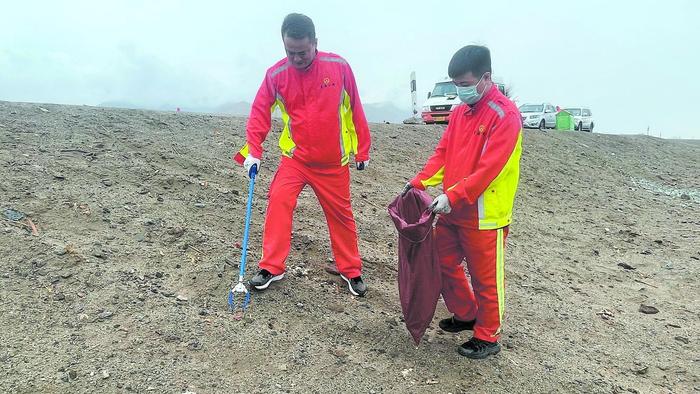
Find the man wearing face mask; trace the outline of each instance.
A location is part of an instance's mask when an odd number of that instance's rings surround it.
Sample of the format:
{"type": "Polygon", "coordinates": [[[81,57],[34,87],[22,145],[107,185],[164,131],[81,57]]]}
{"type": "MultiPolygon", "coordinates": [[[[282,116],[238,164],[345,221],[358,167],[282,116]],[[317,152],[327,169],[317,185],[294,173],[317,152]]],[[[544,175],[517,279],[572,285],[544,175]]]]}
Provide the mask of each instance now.
{"type": "Polygon", "coordinates": [[[243,165],[248,175],[254,164],[259,170],[263,152],[262,145],[271,127],[271,114],[276,106],[281,112],[284,126],[279,141],[282,157],[279,167],[270,186],[263,238],[263,250],[258,272],[249,282],[256,290],[264,290],[273,282],[283,278],[290,248],[293,214],[299,194],[307,184],[312,188],[318,199],[328,225],[333,253],[338,271],[353,295],[364,296],[368,289],[361,276],[362,265],[357,244],[356,226],[351,208],[348,164],[352,154],[357,170],[363,170],[369,165],[370,134],[353,73],[348,63],[338,55],[318,51],[314,24],[310,18],[301,14],[289,14],[283,21],[281,33],[287,56],[268,69],[253,104],[247,126],[247,143],[234,159],[243,165]]]}
{"type": "Polygon", "coordinates": [[[435,228],[435,237],[442,274],[442,295],[448,309],[454,315],[439,322],[439,326],[447,332],[473,331],[473,337],[458,348],[460,355],[475,359],[485,358],[500,351],[499,339],[504,310],[504,249],[519,177],[522,131],[520,115],[515,105],[501,93],[491,79],[491,61],[488,47],[470,45],[458,50],[449,62],[448,73],[457,87],[459,98],[464,103],[453,111],[446,129],[434,152],[418,175],[404,187],[404,194],[413,187],[421,189],[442,184],[443,192],[434,200],[429,209],[440,215],[435,228]],[[465,259],[471,280],[471,288],[461,264],[465,259]]]}

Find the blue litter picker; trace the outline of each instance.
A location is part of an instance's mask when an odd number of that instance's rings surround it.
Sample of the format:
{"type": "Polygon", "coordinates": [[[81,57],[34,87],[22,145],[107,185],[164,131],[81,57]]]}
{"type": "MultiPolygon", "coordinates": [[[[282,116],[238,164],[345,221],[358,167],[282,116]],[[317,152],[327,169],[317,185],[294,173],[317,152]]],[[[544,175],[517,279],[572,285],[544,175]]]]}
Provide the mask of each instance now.
{"type": "Polygon", "coordinates": [[[242,255],[239,270],[239,276],[237,284],[230,289],[228,296],[228,303],[230,311],[237,314],[237,318],[242,318],[250,302],[250,293],[244,283],[244,279],[246,266],[248,245],[250,224],[252,212],[252,203],[255,180],[257,173],[257,165],[253,165],[249,172],[249,185],[243,241],[242,248],[242,255]]]}

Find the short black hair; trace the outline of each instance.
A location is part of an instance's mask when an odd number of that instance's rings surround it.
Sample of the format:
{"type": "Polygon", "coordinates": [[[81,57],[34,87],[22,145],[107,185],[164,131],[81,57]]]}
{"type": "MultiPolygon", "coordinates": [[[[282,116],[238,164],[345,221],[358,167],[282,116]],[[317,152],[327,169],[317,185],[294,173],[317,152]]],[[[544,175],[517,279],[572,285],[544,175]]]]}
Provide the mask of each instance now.
{"type": "Polygon", "coordinates": [[[281,33],[283,38],[286,36],[296,39],[302,39],[307,37],[312,41],[316,40],[315,29],[312,19],[307,16],[297,13],[291,13],[285,17],[281,29],[281,33]]]}
{"type": "Polygon", "coordinates": [[[476,77],[479,78],[486,72],[491,72],[491,61],[490,52],[488,48],[484,46],[474,45],[468,45],[458,50],[453,56],[448,67],[448,74],[450,78],[456,78],[470,72],[476,77]]]}

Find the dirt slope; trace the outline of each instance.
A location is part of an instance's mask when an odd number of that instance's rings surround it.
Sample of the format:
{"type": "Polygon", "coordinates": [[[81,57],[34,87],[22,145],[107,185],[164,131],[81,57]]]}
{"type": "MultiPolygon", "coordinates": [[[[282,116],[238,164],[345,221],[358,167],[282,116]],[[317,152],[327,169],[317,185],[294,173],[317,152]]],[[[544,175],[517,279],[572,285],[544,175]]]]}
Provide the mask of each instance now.
{"type": "MultiPolygon", "coordinates": [[[[442,131],[441,126],[372,125],[374,144],[370,169],[352,173],[353,202],[370,293],[366,298],[352,298],[338,279],[324,270],[330,256],[327,231],[312,191],[304,190],[299,201],[287,279],[254,298],[251,312],[240,322],[226,312],[226,295],[239,261],[247,183],[242,170],[231,165],[230,154],[244,142],[245,119],[207,115],[0,102],[0,334],[0,392],[401,392],[489,392],[682,393],[700,389],[700,281],[700,144],[686,141],[669,141],[649,137],[525,131],[520,189],[506,259],[507,305],[502,354],[478,363],[460,357],[455,350],[467,338],[437,330],[437,319],[449,315],[442,304],[421,346],[414,347],[401,321],[396,284],[396,234],[384,208],[430,154],[442,131]],[[642,303],[659,309],[657,314],[639,313],[642,303]],[[38,235],[32,235],[28,219],[36,226],[38,235]]],[[[249,277],[259,257],[265,194],[277,162],[275,132],[270,134],[256,195],[249,277]]]]}

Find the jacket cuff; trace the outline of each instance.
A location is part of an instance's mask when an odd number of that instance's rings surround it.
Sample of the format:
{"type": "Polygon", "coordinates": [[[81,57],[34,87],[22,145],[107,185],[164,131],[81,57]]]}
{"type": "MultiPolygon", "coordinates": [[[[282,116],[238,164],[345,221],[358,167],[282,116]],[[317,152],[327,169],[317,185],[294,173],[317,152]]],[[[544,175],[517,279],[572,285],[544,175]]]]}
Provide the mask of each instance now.
{"type": "Polygon", "coordinates": [[[449,200],[450,206],[454,208],[459,200],[459,196],[453,191],[449,191],[449,190],[445,192],[445,194],[449,200]]]}
{"type": "Polygon", "coordinates": [[[355,162],[363,162],[369,160],[369,155],[367,154],[356,154],[354,158],[355,162]]]}
{"type": "Polygon", "coordinates": [[[413,187],[419,190],[425,190],[426,188],[418,178],[415,178],[409,182],[413,187]]]}

